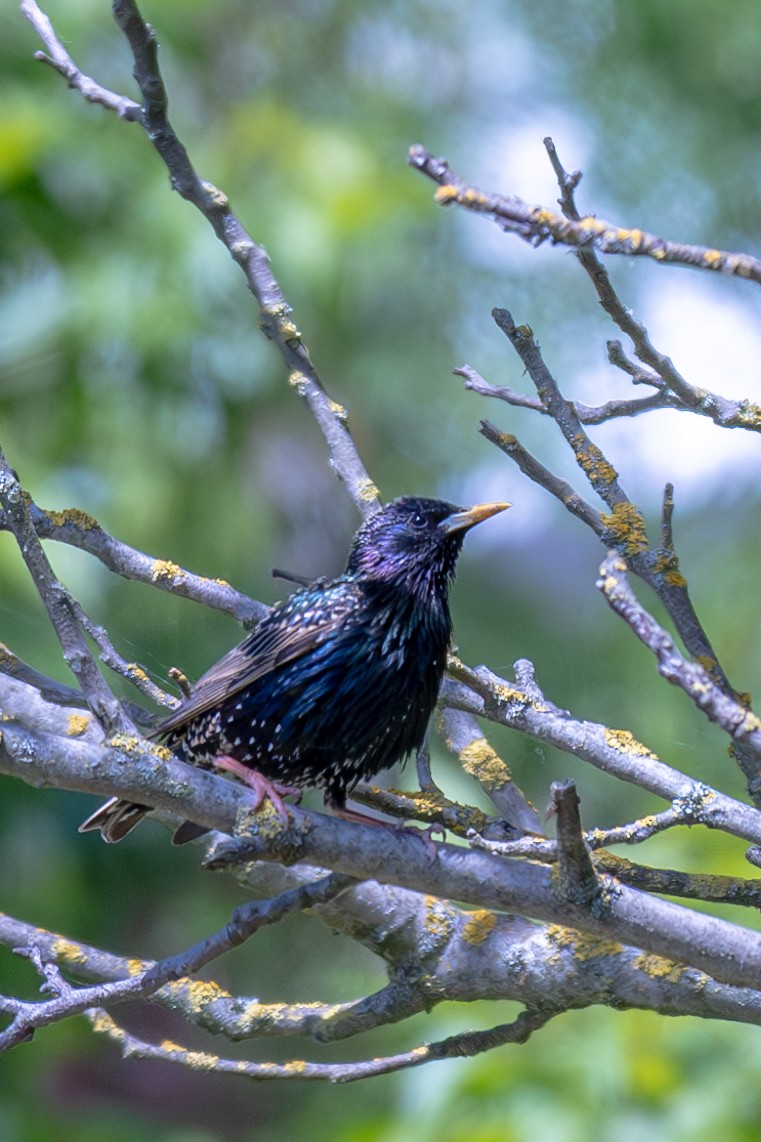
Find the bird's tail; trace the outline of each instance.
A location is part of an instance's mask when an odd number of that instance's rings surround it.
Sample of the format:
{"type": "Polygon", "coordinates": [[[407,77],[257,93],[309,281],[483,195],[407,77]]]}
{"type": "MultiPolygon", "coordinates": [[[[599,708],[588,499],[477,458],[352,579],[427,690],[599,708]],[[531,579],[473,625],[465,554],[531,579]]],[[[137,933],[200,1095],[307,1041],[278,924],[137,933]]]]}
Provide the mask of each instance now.
{"type": "Polygon", "coordinates": [[[79,826],[79,833],[99,830],[104,840],[109,843],[115,843],[121,840],[151,811],[149,807],[116,797],[112,797],[101,806],[79,826]]]}

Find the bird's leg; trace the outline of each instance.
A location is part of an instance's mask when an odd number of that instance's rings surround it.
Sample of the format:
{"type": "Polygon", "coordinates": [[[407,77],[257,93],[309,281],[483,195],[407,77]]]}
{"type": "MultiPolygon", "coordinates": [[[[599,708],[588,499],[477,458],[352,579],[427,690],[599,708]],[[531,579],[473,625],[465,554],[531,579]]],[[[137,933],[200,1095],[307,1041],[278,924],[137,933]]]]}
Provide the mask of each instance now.
{"type": "Polygon", "coordinates": [[[341,819],[356,823],[365,824],[388,829],[398,829],[399,825],[395,823],[372,817],[357,810],[348,809],[343,805],[338,805],[328,801],[328,806],[333,814],[341,819]]]}
{"type": "Polygon", "coordinates": [[[347,809],[345,805],[328,799],[327,804],[333,814],[340,818],[351,822],[370,825],[401,833],[407,836],[411,835],[419,837],[423,842],[429,862],[433,863],[438,855],[437,847],[433,840],[433,833],[440,833],[445,840],[446,830],[440,825],[434,825],[422,830],[392,821],[387,821],[369,816],[357,810],[347,809]]]}
{"type": "Polygon", "coordinates": [[[269,799],[284,824],[288,825],[288,815],[287,810],[282,797],[293,796],[300,800],[302,793],[301,789],[295,786],[290,786],[271,781],[258,771],[252,769],[236,759],[226,755],[216,757],[213,763],[216,768],[232,773],[253,790],[256,796],[254,808],[258,808],[265,798],[269,799]]]}

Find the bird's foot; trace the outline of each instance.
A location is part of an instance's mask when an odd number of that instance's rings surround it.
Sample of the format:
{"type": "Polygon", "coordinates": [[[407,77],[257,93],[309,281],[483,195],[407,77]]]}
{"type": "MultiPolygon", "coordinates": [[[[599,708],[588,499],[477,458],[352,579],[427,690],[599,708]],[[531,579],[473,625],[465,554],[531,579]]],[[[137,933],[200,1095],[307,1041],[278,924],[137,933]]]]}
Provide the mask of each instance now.
{"type": "Polygon", "coordinates": [[[258,808],[265,799],[269,800],[278,814],[283,824],[288,825],[288,813],[283,798],[290,795],[295,798],[297,803],[301,799],[302,791],[299,787],[286,785],[269,780],[257,770],[252,769],[236,759],[226,755],[222,755],[214,760],[215,768],[230,772],[251,788],[255,794],[254,809],[258,808]]]}
{"type": "Polygon", "coordinates": [[[435,834],[440,835],[442,842],[446,840],[446,829],[441,824],[435,824],[421,830],[414,829],[409,831],[413,831],[415,835],[419,837],[424,844],[428,858],[429,864],[433,864],[438,856],[438,848],[433,839],[435,834]]]}

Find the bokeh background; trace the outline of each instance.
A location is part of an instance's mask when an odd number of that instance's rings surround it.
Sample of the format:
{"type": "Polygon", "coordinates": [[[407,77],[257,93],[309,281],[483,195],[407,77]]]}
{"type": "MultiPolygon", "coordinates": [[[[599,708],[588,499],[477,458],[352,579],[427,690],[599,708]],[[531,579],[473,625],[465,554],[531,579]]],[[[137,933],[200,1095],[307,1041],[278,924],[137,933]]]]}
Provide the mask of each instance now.
{"type": "MultiPolygon", "coordinates": [[[[600,544],[478,435],[478,419],[488,415],[586,492],[553,424],[465,392],[450,370],[466,361],[494,383],[529,384],[489,313],[498,304],[532,326],[566,395],[596,404],[628,390],[604,356],[609,327],[576,260],[563,249],[530,249],[483,220],[433,206],[431,185],[404,165],[408,144],[422,142],[477,184],[553,207],[558,192],[541,141],[551,134],[567,168],[582,167],[581,209],[676,239],[757,252],[761,199],[761,11],[754,0],[563,0],[407,0],[380,5],[360,0],[186,0],[143,7],[158,28],[173,120],[201,174],[225,190],[254,236],[266,246],[330,395],[348,407],[358,449],[385,497],[415,491],[465,502],[506,497],[516,507],[469,538],[452,606],[462,656],[505,673],[517,657],[531,657],[548,696],[576,714],[630,729],[672,764],[742,797],[723,739],[657,677],[650,657],[608,611],[594,587],[600,544]]],[[[243,279],[201,217],[169,191],[167,175],[140,130],[69,93],[61,79],[32,60],[36,37],[10,4],[0,15],[0,428],[4,450],[41,506],[83,508],[126,542],[274,601],[283,589],[268,574],[274,564],[308,575],[337,573],[357,518],[329,468],[322,439],[263,337],[243,279]]],[[[124,1062],[80,1020],[46,1030],[2,1063],[0,1135],[9,1142],[154,1138],[164,1142],[275,1142],[299,1135],[321,1142],[521,1142],[525,1139],[757,1139],[761,1125],[761,1067],[756,1029],[595,1010],[565,1016],[525,1046],[338,1089],[278,1084],[256,1087],[148,1062],[124,1062]]],[[[128,955],[167,955],[224,922],[241,896],[236,886],[198,870],[198,852],[171,850],[159,825],[147,825],[116,850],[75,832],[93,799],[3,780],[0,802],[0,906],[22,919],[128,955]]],[[[759,690],[759,438],[671,412],[593,430],[656,534],[663,482],[676,482],[678,546],[695,600],[727,671],[738,689],[759,690]]],[[[761,324],[756,286],[619,258],[608,263],[619,291],[693,384],[760,401],[761,324]]],[[[93,558],[51,545],[56,570],[124,652],[163,679],[172,664],[195,677],[239,637],[232,621],[107,574],[93,558]]],[[[346,1000],[382,985],[382,972],[372,959],[303,916],[264,934],[213,972],[222,983],[268,1000],[346,1000]]],[[[621,823],[662,804],[515,734],[492,733],[525,790],[543,808],[550,780],[576,777],[586,824],[621,823]]],[[[77,62],[102,83],[135,97],[129,57],[104,0],[52,0],[47,9],[77,62]]],[[[0,637],[36,667],[67,680],[53,636],[11,538],[0,536],[0,637]]],[[[254,1058],[370,1056],[511,1017],[508,1008],[449,1008],[331,1052],[303,1043],[247,1046],[254,1058]]],[[[638,855],[664,865],[745,875],[742,844],[696,830],[663,837],[638,855]]],[[[27,966],[0,950],[1,987],[33,995],[36,983],[27,966]]],[[[472,800],[473,788],[436,746],[434,772],[451,795],[472,800]]],[[[159,1012],[131,1020],[147,1036],[180,1035],[159,1012]]]]}

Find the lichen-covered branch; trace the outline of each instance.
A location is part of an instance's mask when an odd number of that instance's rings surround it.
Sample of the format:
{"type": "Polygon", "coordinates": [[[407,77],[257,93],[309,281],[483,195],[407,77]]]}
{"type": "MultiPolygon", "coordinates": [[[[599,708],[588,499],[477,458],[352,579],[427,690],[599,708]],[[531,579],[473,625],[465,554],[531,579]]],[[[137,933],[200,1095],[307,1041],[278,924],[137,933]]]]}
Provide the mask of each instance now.
{"type": "MultiPolygon", "coordinates": [[[[240,622],[250,623],[266,614],[267,607],[236,590],[223,580],[207,578],[193,573],[170,560],[145,554],[107,533],[92,516],[77,509],[50,511],[38,507],[24,488],[23,496],[34,530],[39,538],[55,540],[87,552],[97,558],[105,567],[124,578],[151,585],[230,615],[240,622]]],[[[0,510],[0,530],[10,530],[10,520],[4,510],[0,510]]]]}
{"type": "Polygon", "coordinates": [[[536,686],[532,665],[523,659],[515,664],[516,682],[512,683],[496,675],[485,667],[470,669],[456,659],[450,659],[449,672],[453,677],[444,681],[441,696],[446,705],[518,730],[586,761],[604,772],[645,789],[670,802],[684,824],[702,824],[709,828],[717,828],[755,844],[761,828],[761,812],[694,779],[667,764],[628,731],[611,728],[602,724],[578,719],[553,704],[536,686]]]}
{"type": "Polygon", "coordinates": [[[619,227],[592,216],[569,218],[542,207],[530,206],[515,195],[507,196],[483,191],[469,184],[454,172],[445,159],[435,157],[421,145],[413,145],[408,154],[409,165],[427,176],[440,186],[434,197],[439,205],[457,204],[468,210],[490,216],[503,230],[516,234],[534,246],[548,240],[577,249],[591,248],[607,254],[649,257],[661,264],[680,264],[743,278],[761,284],[761,260],[743,253],[730,253],[710,248],[679,243],[650,234],[640,229],[619,227]]]}
{"type": "MultiPolygon", "coordinates": [[[[0,743],[0,770],[37,784],[44,780],[65,788],[113,793],[229,833],[240,829],[247,835],[216,854],[214,867],[257,859],[275,862],[303,861],[359,879],[373,878],[377,881],[553,923],[561,923],[697,966],[724,982],[745,986],[753,972],[761,969],[761,937],[709,917],[697,916],[680,907],[610,883],[603,892],[604,906],[591,908],[567,900],[547,868],[439,844],[432,862],[429,842],[416,835],[376,828],[291,808],[286,829],[268,803],[251,815],[249,792],[213,774],[197,771],[170,756],[150,766],[144,757],[130,758],[129,745],[104,747],[33,731],[6,721],[0,743]]],[[[738,831],[743,827],[730,798],[714,797],[722,803],[727,831],[738,831]]],[[[754,813],[756,828],[746,830],[754,843],[761,841],[761,815],[754,813]]]]}

